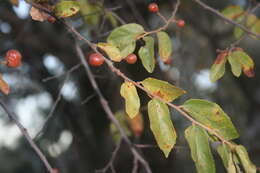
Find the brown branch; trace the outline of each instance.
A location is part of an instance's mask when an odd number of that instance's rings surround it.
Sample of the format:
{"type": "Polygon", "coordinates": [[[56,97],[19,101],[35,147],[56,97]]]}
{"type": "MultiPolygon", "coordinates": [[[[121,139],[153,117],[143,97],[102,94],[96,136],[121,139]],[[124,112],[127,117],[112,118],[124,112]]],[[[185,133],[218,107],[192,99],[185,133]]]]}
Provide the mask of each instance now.
{"type": "Polygon", "coordinates": [[[32,139],[27,131],[27,129],[23,127],[23,125],[18,121],[17,116],[14,112],[13,113],[4,102],[1,98],[0,100],[0,104],[1,106],[7,114],[10,119],[14,122],[19,129],[30,145],[39,157],[40,159],[44,164],[47,170],[51,173],[55,173],[52,168],[50,164],[46,158],[45,156],[40,149],[35,143],[32,139]]]}
{"type": "MultiPolygon", "coordinates": [[[[92,73],[83,53],[79,45],[77,43],[76,46],[76,51],[80,60],[85,68],[87,75],[90,81],[93,88],[97,94],[99,98],[101,105],[108,116],[108,117],[115,125],[119,131],[120,134],[122,138],[126,143],[129,147],[135,158],[136,157],[144,167],[145,168],[147,173],[151,173],[150,167],[149,166],[145,159],[140,155],[129,139],[121,126],[118,121],[114,116],[114,115],[109,106],[107,101],[101,92],[92,73]]],[[[94,50],[97,52],[99,52],[95,49],[92,50],[94,50]]],[[[110,61],[106,59],[106,61],[110,62],[111,63],[110,61]]],[[[89,45],[92,47],[95,47],[93,46],[89,45]]]]}
{"type": "Polygon", "coordinates": [[[217,10],[209,6],[203,2],[199,0],[192,0],[202,7],[207,10],[211,12],[217,16],[221,18],[227,22],[234,25],[238,27],[247,33],[256,37],[259,39],[260,39],[260,35],[254,32],[250,31],[250,29],[230,19],[226,17],[221,13],[217,10]]]}
{"type": "Polygon", "coordinates": [[[94,172],[99,173],[104,173],[109,170],[109,168],[111,169],[112,173],[116,173],[114,169],[114,165],[113,165],[118,152],[121,146],[122,140],[120,140],[120,141],[117,145],[114,151],[113,152],[109,162],[108,163],[103,169],[97,170],[94,172]]]}

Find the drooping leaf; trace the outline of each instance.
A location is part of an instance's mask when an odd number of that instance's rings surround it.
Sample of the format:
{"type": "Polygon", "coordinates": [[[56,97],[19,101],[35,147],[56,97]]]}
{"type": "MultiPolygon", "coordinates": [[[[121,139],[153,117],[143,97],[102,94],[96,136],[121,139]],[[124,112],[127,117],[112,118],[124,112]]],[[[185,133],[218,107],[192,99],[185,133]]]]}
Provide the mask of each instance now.
{"type": "Polygon", "coordinates": [[[222,11],[222,14],[226,17],[233,20],[238,18],[239,17],[244,14],[244,10],[240,7],[235,5],[232,5],[226,8],[222,11]]]}
{"type": "Polygon", "coordinates": [[[237,173],[237,169],[239,169],[239,166],[235,163],[234,159],[235,155],[234,156],[231,150],[228,145],[224,144],[220,144],[217,148],[217,151],[220,156],[225,167],[228,173],[237,173]]]}
{"type": "Polygon", "coordinates": [[[198,126],[192,125],[185,130],[185,137],[188,142],[191,152],[191,154],[192,158],[195,163],[197,172],[200,173],[216,173],[214,160],[210,149],[208,135],[206,131],[198,126]]]}
{"type": "Polygon", "coordinates": [[[120,62],[122,59],[120,52],[120,50],[118,48],[111,44],[107,43],[98,43],[97,46],[103,50],[104,51],[105,51],[108,56],[111,60],[116,62],[120,62]]]}
{"type": "Polygon", "coordinates": [[[79,12],[80,8],[80,6],[78,2],[76,1],[62,1],[60,2],[55,5],[54,12],[56,16],[63,18],[71,17],[72,16],[79,12]]]}
{"type": "Polygon", "coordinates": [[[167,157],[174,146],[176,142],[177,135],[175,131],[174,127],[172,123],[169,110],[166,104],[157,99],[152,99],[148,104],[148,112],[150,123],[150,127],[155,137],[157,143],[159,147],[163,152],[165,156],[166,157],[167,157]]]}
{"type": "Polygon", "coordinates": [[[238,155],[241,162],[243,166],[246,173],[256,173],[256,166],[251,162],[247,152],[244,146],[240,145],[239,145],[235,148],[237,155],[238,155]]]}
{"type": "Polygon", "coordinates": [[[228,60],[231,66],[231,70],[234,75],[234,76],[239,77],[241,74],[242,70],[242,66],[239,62],[238,58],[234,56],[228,56],[228,60]]]}
{"type": "Polygon", "coordinates": [[[182,106],[184,110],[190,114],[194,119],[212,129],[220,135],[227,140],[231,140],[239,137],[239,135],[227,114],[220,108],[220,106],[215,103],[207,101],[208,100],[195,99],[191,99],[187,101],[182,105],[182,106]]]}
{"type": "Polygon", "coordinates": [[[251,57],[242,50],[238,50],[233,52],[229,55],[233,57],[231,58],[237,59],[237,60],[241,65],[243,71],[246,76],[250,77],[254,77],[255,73],[254,72],[254,63],[251,57]]]}
{"type": "Polygon", "coordinates": [[[219,79],[224,75],[225,71],[225,65],[227,60],[226,56],[227,58],[227,53],[225,52],[221,53],[217,56],[217,57],[214,63],[211,68],[210,73],[210,80],[213,82],[217,81],[219,79]]]}
{"type": "Polygon", "coordinates": [[[42,22],[45,21],[46,21],[49,16],[50,15],[34,7],[31,7],[30,12],[30,16],[31,16],[33,20],[42,22]]]}
{"type": "Polygon", "coordinates": [[[103,11],[100,5],[93,3],[89,2],[89,0],[78,0],[78,1],[80,5],[80,12],[83,17],[84,17],[84,21],[88,24],[94,25],[98,25],[100,21],[100,18],[103,13],[103,11]]]}
{"type": "Polygon", "coordinates": [[[172,50],[172,43],[170,38],[168,34],[167,33],[162,31],[163,32],[158,32],[157,35],[159,47],[159,51],[160,59],[164,62],[166,62],[169,58],[171,56],[172,50]]]}
{"type": "Polygon", "coordinates": [[[141,82],[145,89],[149,91],[149,93],[156,95],[161,98],[167,102],[170,102],[174,100],[182,95],[186,93],[186,91],[182,90],[183,89],[177,87],[173,85],[168,83],[168,82],[160,80],[153,78],[147,78],[141,82]]]}
{"type": "Polygon", "coordinates": [[[107,13],[106,11],[106,16],[105,16],[110,22],[113,27],[117,27],[118,26],[118,22],[116,18],[115,17],[112,12],[108,11],[107,13]]]}
{"type": "Polygon", "coordinates": [[[140,101],[136,88],[134,84],[130,82],[124,82],[121,86],[120,92],[121,96],[125,99],[125,103],[126,111],[130,118],[134,118],[139,112],[140,105],[140,101]]]}
{"type": "Polygon", "coordinates": [[[132,53],[133,53],[134,50],[136,45],[135,42],[138,36],[144,33],[145,32],[143,27],[141,25],[133,23],[129,23],[131,24],[126,24],[116,28],[111,32],[107,39],[107,42],[113,44],[118,47],[121,53],[121,55],[123,58],[132,53]]]}
{"type": "MultiPolygon", "coordinates": [[[[131,135],[131,130],[129,128],[128,123],[126,117],[127,119],[127,114],[123,111],[119,111],[117,112],[116,112],[114,116],[115,116],[115,117],[118,121],[120,125],[123,129],[127,136],[131,136],[132,134],[131,135]]],[[[110,125],[110,133],[111,133],[113,138],[115,142],[115,143],[119,143],[119,142],[121,138],[120,132],[119,131],[116,126],[112,123],[110,125]]]]}
{"type": "Polygon", "coordinates": [[[154,39],[152,37],[148,36],[143,38],[145,42],[145,46],[140,48],[138,54],[140,58],[142,63],[146,70],[150,73],[152,73],[155,67],[154,49],[154,39]]]}
{"type": "Polygon", "coordinates": [[[132,119],[128,117],[127,119],[128,121],[129,126],[131,130],[136,137],[140,137],[144,129],[143,116],[140,112],[132,119]]]}
{"type": "Polygon", "coordinates": [[[0,76],[0,89],[3,94],[8,95],[10,90],[9,87],[9,86],[5,81],[2,76],[1,74],[0,76]]]}

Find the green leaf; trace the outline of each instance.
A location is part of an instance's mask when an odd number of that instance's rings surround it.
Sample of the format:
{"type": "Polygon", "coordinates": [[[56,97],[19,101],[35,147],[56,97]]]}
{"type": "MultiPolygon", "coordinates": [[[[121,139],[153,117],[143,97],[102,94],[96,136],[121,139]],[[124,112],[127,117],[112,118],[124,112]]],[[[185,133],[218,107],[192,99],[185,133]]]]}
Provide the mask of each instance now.
{"type": "Polygon", "coordinates": [[[227,57],[227,53],[225,52],[219,54],[211,68],[210,73],[210,80],[213,82],[217,81],[219,79],[224,75],[225,71],[225,65],[227,60],[226,55],[227,57]]]}
{"type": "Polygon", "coordinates": [[[130,82],[125,82],[121,85],[121,89],[120,92],[121,96],[125,99],[125,103],[126,111],[130,118],[134,118],[139,112],[140,105],[140,101],[135,85],[130,82]]]}
{"type": "Polygon", "coordinates": [[[90,3],[89,0],[78,0],[78,1],[80,4],[80,9],[81,15],[84,17],[84,21],[88,24],[94,25],[98,25],[98,24],[100,21],[101,13],[103,16],[103,10],[100,5],[94,3],[90,3]]]}
{"type": "Polygon", "coordinates": [[[162,102],[157,99],[152,99],[148,104],[148,112],[150,123],[150,127],[155,137],[157,143],[159,147],[164,153],[165,157],[167,157],[174,146],[176,142],[177,135],[171,120],[170,113],[168,108],[166,104],[162,102]]]}
{"type": "MultiPolygon", "coordinates": [[[[252,27],[256,24],[257,20],[257,17],[255,15],[251,14],[248,15],[244,14],[241,17],[240,15],[239,22],[243,22],[243,20],[247,20],[246,21],[244,24],[245,26],[249,28],[254,28],[252,27]]],[[[241,37],[244,33],[244,31],[238,27],[235,27],[234,32],[235,39],[236,37],[237,39],[241,37]]]]}
{"type": "Polygon", "coordinates": [[[256,166],[250,161],[249,156],[244,146],[240,145],[239,145],[235,148],[237,155],[238,155],[241,162],[243,166],[246,173],[256,173],[256,166]]]}
{"type": "Polygon", "coordinates": [[[237,58],[234,56],[228,56],[228,60],[231,66],[231,70],[234,75],[234,76],[239,77],[241,75],[242,69],[242,65],[239,63],[238,58],[237,58]]]}
{"type": "Polygon", "coordinates": [[[172,51],[172,44],[171,40],[169,36],[166,32],[158,32],[157,34],[159,47],[159,51],[160,59],[164,62],[166,62],[168,60],[171,55],[172,51]]]}
{"type": "Polygon", "coordinates": [[[211,152],[209,144],[208,135],[206,131],[198,126],[192,125],[185,130],[185,137],[188,142],[191,152],[191,154],[192,158],[195,163],[197,172],[200,173],[216,173],[214,160],[211,152]]]}
{"type": "Polygon", "coordinates": [[[152,73],[155,67],[154,49],[154,39],[152,37],[148,36],[143,38],[145,42],[145,46],[140,48],[138,54],[140,58],[142,63],[146,70],[150,73],[152,73]]]}
{"type": "MultiPolygon", "coordinates": [[[[123,129],[127,136],[131,136],[132,134],[130,129],[128,125],[128,122],[126,113],[123,111],[120,111],[116,112],[114,116],[115,116],[115,117],[118,121],[120,125],[123,129]]],[[[119,131],[115,125],[113,124],[115,123],[111,123],[110,126],[110,133],[111,133],[113,138],[115,142],[116,143],[118,144],[121,138],[121,135],[119,131]]]]}
{"type": "Polygon", "coordinates": [[[97,46],[102,49],[102,50],[106,52],[106,53],[110,59],[116,62],[120,62],[122,59],[120,52],[120,50],[118,48],[111,44],[107,43],[98,43],[97,46]]]}
{"type": "Polygon", "coordinates": [[[55,15],[61,18],[64,18],[69,17],[74,15],[80,10],[80,6],[78,2],[76,1],[62,1],[58,3],[55,6],[54,11],[55,15]]]}
{"type": "Polygon", "coordinates": [[[168,83],[168,82],[160,80],[153,78],[147,78],[141,82],[145,89],[149,91],[149,93],[150,93],[159,97],[163,99],[164,101],[169,102],[173,101],[174,100],[182,95],[186,93],[187,92],[181,89],[182,88],[177,88],[177,87],[173,85],[168,83]]]}
{"type": "Polygon", "coordinates": [[[239,137],[239,135],[227,114],[220,108],[220,106],[215,103],[210,102],[205,100],[197,99],[191,99],[187,101],[182,105],[182,106],[184,110],[190,114],[194,119],[208,127],[216,132],[220,135],[227,140],[231,140],[239,137]]]}
{"type": "Polygon", "coordinates": [[[259,34],[260,34],[260,20],[257,20],[253,26],[252,25],[251,31],[256,33],[259,34]]]}
{"type": "Polygon", "coordinates": [[[105,16],[110,22],[113,27],[117,27],[118,26],[118,22],[114,15],[113,16],[113,12],[109,11],[105,13],[107,14],[105,16]]]}
{"type": "Polygon", "coordinates": [[[225,144],[221,144],[217,147],[217,151],[221,158],[226,169],[228,173],[237,173],[237,171],[235,170],[239,169],[239,166],[234,162],[234,158],[232,157],[235,157],[232,152],[228,145],[225,144]]]}
{"type": "Polygon", "coordinates": [[[121,26],[114,29],[108,37],[107,40],[107,42],[113,44],[118,47],[121,52],[121,55],[123,58],[132,53],[133,53],[134,50],[136,45],[135,42],[138,36],[144,33],[145,32],[143,27],[140,25],[133,23],[129,24],[126,24],[121,26]]]}
{"type": "Polygon", "coordinates": [[[243,15],[244,11],[241,7],[235,5],[231,5],[233,6],[230,6],[226,8],[222,11],[222,14],[226,17],[233,20],[236,19],[242,15],[243,15]]]}
{"type": "Polygon", "coordinates": [[[254,75],[254,63],[251,57],[242,50],[238,50],[233,52],[229,55],[231,56],[235,59],[237,59],[237,60],[241,65],[243,71],[246,76],[250,77],[254,77],[255,73],[254,75]]]}

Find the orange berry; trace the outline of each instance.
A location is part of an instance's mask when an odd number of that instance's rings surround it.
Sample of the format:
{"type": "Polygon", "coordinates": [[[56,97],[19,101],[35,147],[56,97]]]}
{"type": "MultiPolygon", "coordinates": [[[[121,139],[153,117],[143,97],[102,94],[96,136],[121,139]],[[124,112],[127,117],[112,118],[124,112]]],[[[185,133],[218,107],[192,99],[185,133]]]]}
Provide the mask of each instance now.
{"type": "Polygon", "coordinates": [[[8,50],[5,57],[6,63],[7,66],[13,68],[15,68],[21,65],[21,61],[22,57],[21,53],[17,50],[13,49],[9,50],[8,50]]]}
{"type": "Polygon", "coordinates": [[[130,54],[124,59],[126,60],[128,64],[135,64],[137,60],[137,56],[133,53],[131,54],[130,54]]]}
{"type": "Polygon", "coordinates": [[[102,55],[98,53],[92,53],[89,57],[89,64],[92,66],[96,67],[100,66],[104,63],[104,59],[102,55]]]}

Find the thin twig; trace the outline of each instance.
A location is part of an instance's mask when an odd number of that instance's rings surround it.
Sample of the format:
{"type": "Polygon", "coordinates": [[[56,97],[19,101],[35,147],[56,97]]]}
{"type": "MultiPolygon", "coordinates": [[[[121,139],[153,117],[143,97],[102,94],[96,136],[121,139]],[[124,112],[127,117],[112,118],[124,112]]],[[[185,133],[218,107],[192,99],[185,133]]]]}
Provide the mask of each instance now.
{"type": "Polygon", "coordinates": [[[138,161],[134,156],[133,165],[132,173],[137,173],[138,171],[138,161]]]}
{"type": "Polygon", "coordinates": [[[192,0],[202,7],[207,10],[211,12],[224,20],[229,23],[234,25],[238,27],[249,34],[254,36],[258,38],[259,39],[260,39],[260,35],[254,32],[250,31],[250,29],[230,19],[226,17],[221,13],[217,10],[209,6],[203,2],[199,0],[192,0]]]}
{"type": "Polygon", "coordinates": [[[104,173],[109,170],[109,167],[113,173],[116,173],[114,169],[114,162],[118,152],[121,146],[122,140],[120,140],[120,141],[116,146],[115,150],[114,150],[110,159],[106,166],[102,169],[94,171],[97,173],[99,172],[100,173],[104,173]]]}
{"type": "Polygon", "coordinates": [[[90,100],[96,96],[96,93],[94,93],[92,94],[85,99],[81,102],[82,105],[85,104],[90,101],[90,100]]]}
{"type": "Polygon", "coordinates": [[[3,109],[4,109],[8,116],[16,125],[19,129],[30,145],[39,157],[44,164],[47,169],[50,173],[54,173],[54,172],[50,164],[46,158],[45,156],[40,149],[34,142],[28,133],[26,128],[24,127],[23,126],[16,117],[18,116],[13,112],[8,107],[1,98],[0,100],[0,104],[3,109]]]}
{"type": "MultiPolygon", "coordinates": [[[[107,101],[101,92],[96,82],[88,64],[85,59],[82,51],[78,44],[76,44],[76,51],[80,60],[85,68],[87,75],[90,81],[93,88],[99,97],[100,102],[109,119],[113,122],[119,131],[120,134],[123,139],[127,144],[135,157],[141,162],[145,169],[146,169],[147,173],[151,173],[150,167],[149,166],[145,159],[142,157],[134,147],[116,118],[115,118],[113,113],[110,108],[107,101]]],[[[111,61],[107,60],[105,61],[109,61],[109,62],[111,61]]],[[[97,52],[96,48],[95,51],[97,52]]],[[[95,46],[90,46],[93,47],[95,46]]]]}

